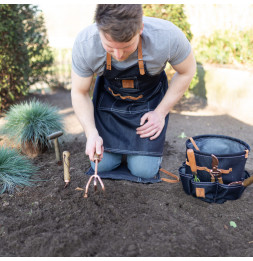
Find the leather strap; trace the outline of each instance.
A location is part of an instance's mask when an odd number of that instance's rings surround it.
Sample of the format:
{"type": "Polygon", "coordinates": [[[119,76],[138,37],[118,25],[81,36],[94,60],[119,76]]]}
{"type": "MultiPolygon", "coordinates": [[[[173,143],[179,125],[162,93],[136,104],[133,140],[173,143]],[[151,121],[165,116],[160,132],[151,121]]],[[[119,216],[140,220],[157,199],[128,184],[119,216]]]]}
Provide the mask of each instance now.
{"type": "Polygon", "coordinates": [[[138,48],[138,62],[140,74],[143,75],[145,74],[144,65],[142,51],[142,38],[140,35],[139,39],[138,48]]]}
{"type": "Polygon", "coordinates": [[[106,68],[107,70],[111,70],[111,56],[108,52],[107,54],[106,61],[106,68]]]}
{"type": "Polygon", "coordinates": [[[187,149],[187,154],[191,170],[195,175],[197,171],[197,167],[194,153],[193,149],[187,149]]]}
{"type": "Polygon", "coordinates": [[[200,151],[198,147],[192,137],[189,138],[191,142],[196,150],[200,151]]]}
{"type": "MultiPolygon", "coordinates": [[[[142,51],[142,39],[140,35],[139,39],[138,48],[138,63],[140,74],[143,75],[145,74],[143,58],[142,51]]],[[[107,54],[106,61],[106,68],[107,70],[111,70],[111,56],[108,52],[107,54]]]]}
{"type": "Polygon", "coordinates": [[[144,97],[142,96],[144,95],[139,95],[138,97],[130,96],[122,96],[119,94],[115,94],[111,88],[109,88],[109,92],[110,90],[114,97],[115,96],[116,97],[117,96],[124,100],[125,99],[138,100],[144,97]]]}
{"type": "Polygon", "coordinates": [[[160,168],[160,171],[176,179],[172,179],[162,178],[160,179],[162,180],[169,183],[178,183],[179,181],[179,177],[174,174],[173,174],[170,172],[162,168],[160,168]]]}
{"type": "MultiPolygon", "coordinates": [[[[211,169],[210,169],[206,167],[204,167],[196,166],[197,170],[209,172],[207,173],[210,173],[211,169]]],[[[220,170],[222,174],[230,174],[228,173],[232,172],[232,168],[227,169],[229,170],[218,169],[220,170]]],[[[191,163],[186,160],[186,165],[190,166],[191,168],[190,164],[191,163]]]]}

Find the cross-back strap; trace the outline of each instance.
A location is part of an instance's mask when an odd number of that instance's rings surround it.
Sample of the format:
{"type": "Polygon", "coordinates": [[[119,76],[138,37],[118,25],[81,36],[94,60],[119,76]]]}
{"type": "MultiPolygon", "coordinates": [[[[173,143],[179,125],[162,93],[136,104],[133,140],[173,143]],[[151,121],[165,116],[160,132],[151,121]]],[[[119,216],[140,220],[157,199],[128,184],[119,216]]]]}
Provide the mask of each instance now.
{"type": "MultiPolygon", "coordinates": [[[[138,48],[138,63],[140,74],[143,75],[145,74],[143,58],[142,51],[142,38],[140,35],[139,39],[138,48]]],[[[107,53],[106,60],[106,68],[107,70],[111,70],[111,54],[107,53]]]]}
{"type": "Polygon", "coordinates": [[[111,70],[111,56],[108,52],[107,54],[106,61],[106,68],[107,70],[111,70]]]}
{"type": "Polygon", "coordinates": [[[142,48],[142,38],[140,35],[138,46],[138,62],[140,74],[143,75],[145,74],[144,65],[143,59],[142,48]]]}

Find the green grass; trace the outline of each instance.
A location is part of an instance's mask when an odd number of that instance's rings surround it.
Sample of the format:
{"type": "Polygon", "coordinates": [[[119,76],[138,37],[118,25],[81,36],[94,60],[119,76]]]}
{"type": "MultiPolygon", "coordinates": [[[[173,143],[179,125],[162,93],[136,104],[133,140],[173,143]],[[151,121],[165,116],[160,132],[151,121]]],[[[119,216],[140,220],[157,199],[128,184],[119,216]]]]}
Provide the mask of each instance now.
{"type": "Polygon", "coordinates": [[[29,186],[33,186],[36,180],[32,179],[32,175],[37,175],[38,167],[34,166],[28,158],[19,154],[17,150],[4,147],[0,147],[0,194],[6,192],[13,193],[17,186],[22,187],[29,186]]]}
{"type": "Polygon", "coordinates": [[[6,122],[2,128],[1,133],[7,136],[11,140],[12,140],[18,144],[24,144],[27,142],[32,142],[33,146],[49,147],[50,145],[49,141],[47,140],[47,136],[52,133],[56,131],[63,131],[63,116],[60,115],[57,108],[35,100],[30,101],[19,104],[11,106],[5,117],[6,122]]]}

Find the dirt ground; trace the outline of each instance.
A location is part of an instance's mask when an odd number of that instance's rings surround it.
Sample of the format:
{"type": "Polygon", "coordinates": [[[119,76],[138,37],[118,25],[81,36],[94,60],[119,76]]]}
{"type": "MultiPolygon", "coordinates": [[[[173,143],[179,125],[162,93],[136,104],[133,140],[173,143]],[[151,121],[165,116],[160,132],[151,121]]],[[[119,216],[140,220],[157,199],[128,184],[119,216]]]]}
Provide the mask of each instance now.
{"type": "MultiPolygon", "coordinates": [[[[171,184],[164,182],[153,184],[143,184],[126,181],[104,180],[106,191],[105,195],[99,190],[95,195],[92,186],[89,191],[89,197],[85,199],[82,191],[75,191],[76,187],[85,187],[89,177],[83,174],[89,167],[89,162],[85,153],[85,137],[71,107],[70,92],[60,90],[44,95],[35,95],[40,99],[58,107],[65,118],[66,128],[66,134],[59,139],[62,151],[66,150],[70,152],[71,185],[64,189],[63,172],[63,166],[56,165],[53,147],[32,161],[40,167],[39,176],[43,181],[39,182],[33,187],[27,187],[11,195],[7,193],[0,195],[0,256],[5,257],[19,256],[36,257],[52,256],[81,257],[98,256],[102,257],[117,256],[171,256],[175,257],[204,256],[253,256],[253,236],[252,232],[253,200],[252,194],[253,186],[247,188],[240,199],[233,201],[228,201],[223,204],[209,204],[186,194],[183,190],[181,183],[171,184]],[[230,221],[235,221],[237,228],[230,226],[230,221]]],[[[178,175],[178,169],[185,158],[185,142],[187,138],[180,135],[184,132],[187,137],[203,134],[220,134],[240,138],[249,144],[253,149],[253,125],[248,125],[218,111],[193,98],[188,100],[183,99],[171,114],[167,134],[162,167],[178,175]]],[[[251,151],[246,166],[246,170],[253,175],[253,156],[251,151]]]]}

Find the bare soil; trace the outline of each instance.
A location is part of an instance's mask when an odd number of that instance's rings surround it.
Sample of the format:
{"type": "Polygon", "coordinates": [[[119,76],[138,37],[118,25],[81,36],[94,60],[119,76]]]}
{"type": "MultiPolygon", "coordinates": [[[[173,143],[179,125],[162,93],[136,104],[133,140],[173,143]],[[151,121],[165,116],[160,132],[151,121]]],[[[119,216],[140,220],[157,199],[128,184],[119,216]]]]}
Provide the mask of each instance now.
{"type": "MultiPolygon", "coordinates": [[[[188,195],[183,191],[181,183],[171,184],[164,182],[153,184],[145,184],[114,180],[104,180],[106,194],[99,189],[96,194],[90,186],[88,199],[83,198],[83,192],[74,190],[78,187],[85,187],[89,177],[84,174],[89,168],[90,164],[85,152],[85,137],[71,107],[70,92],[63,90],[57,90],[52,93],[35,95],[38,99],[59,107],[65,118],[66,128],[66,134],[60,138],[60,144],[62,151],[66,150],[70,152],[70,165],[71,181],[70,186],[64,189],[63,166],[56,163],[53,147],[33,160],[34,164],[40,166],[39,177],[44,181],[37,182],[35,187],[26,187],[12,194],[0,194],[0,256],[7,257],[17,256],[40,257],[50,256],[54,257],[63,256],[67,257],[110,256],[180,256],[184,257],[195,256],[253,256],[253,237],[252,233],[253,199],[252,195],[253,186],[246,189],[241,198],[235,201],[228,201],[223,204],[210,204],[188,195]],[[237,228],[230,226],[230,221],[235,221],[237,228]]],[[[249,125],[216,111],[203,103],[198,99],[194,98],[187,100],[183,99],[171,114],[167,134],[162,166],[178,176],[178,169],[185,159],[185,142],[187,138],[179,135],[184,132],[188,137],[203,134],[221,134],[239,138],[245,141],[253,148],[253,126],[249,125]],[[181,114],[182,110],[190,113],[189,115],[181,114]]],[[[246,166],[246,170],[253,175],[253,160],[251,151],[246,166]]]]}

